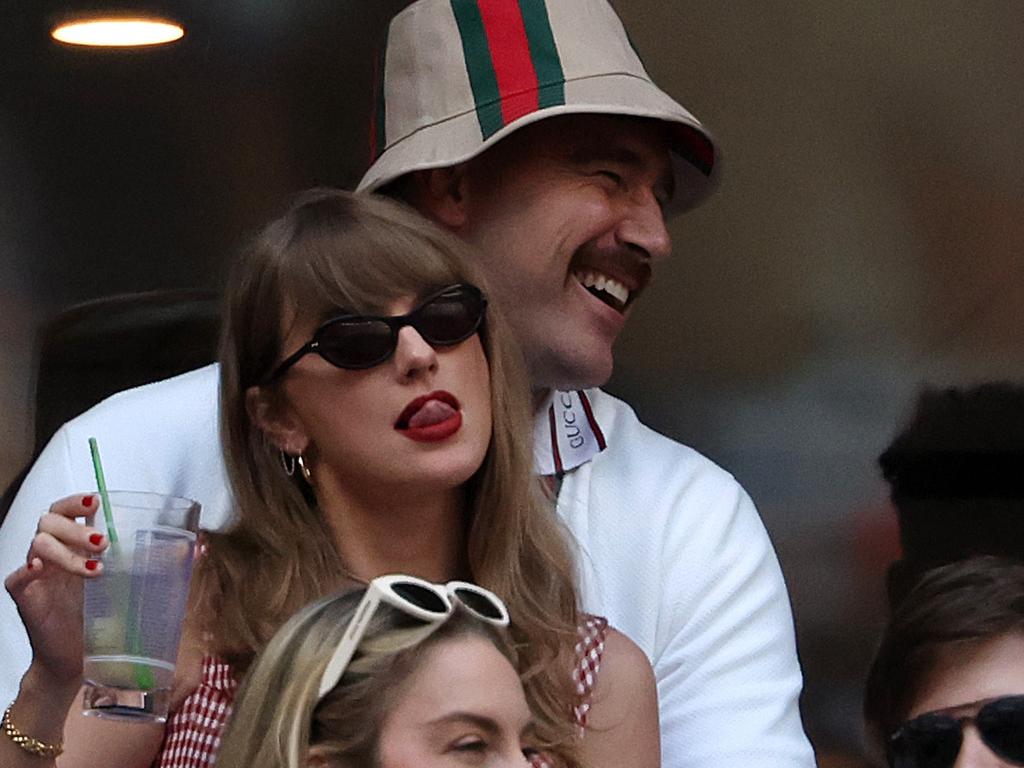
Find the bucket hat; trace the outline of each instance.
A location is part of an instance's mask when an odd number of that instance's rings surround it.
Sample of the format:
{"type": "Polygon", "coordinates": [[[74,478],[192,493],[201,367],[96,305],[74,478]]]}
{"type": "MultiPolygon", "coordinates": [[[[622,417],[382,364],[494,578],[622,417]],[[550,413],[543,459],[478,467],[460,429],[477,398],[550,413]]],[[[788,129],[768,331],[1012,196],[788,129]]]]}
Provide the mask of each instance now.
{"type": "Polygon", "coordinates": [[[657,119],[669,124],[676,189],[672,212],[695,207],[713,191],[720,166],[719,152],[710,134],[690,112],[654,84],[608,0],[418,0],[393,17],[379,58],[371,140],[371,165],[356,189],[371,192],[412,171],[450,166],[469,160],[522,127],[553,116],[575,114],[613,114],[657,119]]]}

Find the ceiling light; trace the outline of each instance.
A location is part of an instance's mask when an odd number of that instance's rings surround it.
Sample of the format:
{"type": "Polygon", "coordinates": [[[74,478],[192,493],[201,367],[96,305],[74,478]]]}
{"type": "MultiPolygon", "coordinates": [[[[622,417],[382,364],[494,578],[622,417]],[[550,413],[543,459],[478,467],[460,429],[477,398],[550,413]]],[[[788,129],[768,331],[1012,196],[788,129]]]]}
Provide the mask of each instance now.
{"type": "Polygon", "coordinates": [[[184,29],[176,23],[162,19],[133,16],[112,16],[108,15],[91,18],[80,18],[58,25],[52,30],[51,35],[55,40],[65,43],[82,46],[127,47],[157,45],[172,42],[183,37],[184,29]]]}

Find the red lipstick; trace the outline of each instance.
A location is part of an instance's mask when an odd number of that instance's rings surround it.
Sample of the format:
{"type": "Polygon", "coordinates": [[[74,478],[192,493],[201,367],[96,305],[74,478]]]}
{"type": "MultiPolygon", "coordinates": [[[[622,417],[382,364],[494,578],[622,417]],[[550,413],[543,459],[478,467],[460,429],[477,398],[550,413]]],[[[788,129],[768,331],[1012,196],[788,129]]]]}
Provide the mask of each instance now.
{"type": "Polygon", "coordinates": [[[406,437],[419,442],[436,442],[444,440],[457,432],[462,426],[462,416],[458,400],[449,392],[440,390],[415,398],[405,407],[395,422],[394,428],[406,437]]]}

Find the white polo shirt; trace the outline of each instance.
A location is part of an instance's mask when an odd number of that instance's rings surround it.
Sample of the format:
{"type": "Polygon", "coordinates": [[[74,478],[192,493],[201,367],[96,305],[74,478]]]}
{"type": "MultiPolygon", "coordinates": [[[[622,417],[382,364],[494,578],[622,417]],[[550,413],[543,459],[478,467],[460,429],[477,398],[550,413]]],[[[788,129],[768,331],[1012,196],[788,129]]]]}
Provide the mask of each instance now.
{"type": "MultiPolygon", "coordinates": [[[[644,427],[625,403],[597,389],[552,395],[535,424],[535,461],[539,472],[563,477],[557,507],[578,548],[583,609],[602,615],[639,645],[652,661],[658,684],[663,763],[666,768],[811,768],[815,759],[802,728],[798,707],[801,682],[788,597],[776,556],[752,502],[733,477],[698,453],[644,427]]],[[[95,487],[87,438],[96,437],[101,447],[108,486],[186,496],[201,501],[203,527],[220,528],[230,518],[232,505],[218,439],[218,368],[214,364],[175,378],[119,393],[63,426],[52,439],[26,479],[0,532],[0,573],[7,574],[22,564],[39,517],[55,499],[95,487]]],[[[0,701],[12,701],[31,658],[27,639],[10,596],[0,594],[0,701]]]]}

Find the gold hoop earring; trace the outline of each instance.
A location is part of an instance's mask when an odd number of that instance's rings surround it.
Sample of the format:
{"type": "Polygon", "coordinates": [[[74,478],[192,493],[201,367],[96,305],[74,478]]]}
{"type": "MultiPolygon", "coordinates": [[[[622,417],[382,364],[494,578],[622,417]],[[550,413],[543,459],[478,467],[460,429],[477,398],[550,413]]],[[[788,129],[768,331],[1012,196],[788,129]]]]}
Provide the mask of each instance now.
{"type": "Polygon", "coordinates": [[[311,486],[314,484],[312,474],[310,470],[305,463],[302,455],[301,454],[295,459],[302,476],[307,483],[311,486]]]}

